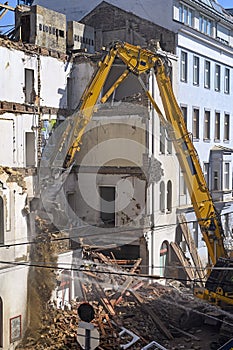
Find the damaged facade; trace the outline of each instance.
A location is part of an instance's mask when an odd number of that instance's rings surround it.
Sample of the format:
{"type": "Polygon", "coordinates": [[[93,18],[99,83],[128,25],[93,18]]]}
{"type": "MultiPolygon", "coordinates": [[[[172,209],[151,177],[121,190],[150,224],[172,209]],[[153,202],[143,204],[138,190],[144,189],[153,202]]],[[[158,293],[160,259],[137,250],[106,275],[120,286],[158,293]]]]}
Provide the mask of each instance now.
{"type": "MultiPolygon", "coordinates": [[[[101,54],[91,55],[116,39],[157,50],[171,61],[173,88],[187,121],[188,129],[192,131],[205,174],[213,194],[223,210],[226,233],[232,226],[231,207],[232,193],[232,141],[230,124],[231,114],[231,93],[232,71],[230,38],[228,44],[215,38],[210,39],[212,46],[207,51],[205,38],[208,33],[200,33],[185,25],[182,15],[183,3],[174,2],[173,15],[166,24],[152,22],[104,2],[82,19],[82,23],[71,21],[66,25],[66,16],[38,6],[20,7],[16,12],[16,24],[21,29],[16,32],[17,43],[1,37],[0,42],[1,60],[0,75],[5,83],[0,86],[0,126],[2,151],[0,155],[0,200],[1,210],[0,237],[1,277],[0,312],[0,347],[13,349],[26,327],[26,312],[28,267],[18,265],[9,267],[9,262],[29,262],[29,245],[25,244],[35,236],[33,221],[35,214],[32,209],[31,200],[38,195],[36,172],[43,150],[52,131],[76,109],[83,91],[94,71],[101,54]],[[209,100],[203,101],[201,74],[209,61],[212,68],[211,81],[219,82],[217,72],[222,72],[219,99],[215,98],[216,89],[205,86],[209,100]],[[20,305],[13,294],[17,280],[17,293],[21,299],[20,305]],[[210,131],[202,136],[202,124],[210,131]],[[178,25],[178,35],[169,23],[178,25]],[[216,129],[221,123],[224,119],[224,129],[216,129]],[[214,135],[211,134],[211,121],[215,128],[214,135]],[[218,60],[210,60],[218,51],[218,60]],[[193,92],[187,95],[187,84],[193,92]],[[13,325],[16,331],[14,336],[11,331],[13,325]],[[191,51],[194,42],[196,50],[191,51]]],[[[141,271],[163,276],[167,264],[171,262],[170,242],[183,241],[177,230],[177,214],[185,213],[193,233],[196,244],[199,248],[204,246],[198,233],[197,224],[173,147],[157,117],[136,78],[132,76],[119,87],[106,105],[97,110],[83,137],[81,148],[76,157],[76,162],[64,186],[65,204],[70,215],[69,230],[72,248],[83,246],[94,246],[106,251],[113,250],[116,257],[121,259],[142,257],[144,267],[141,271]]],[[[79,294],[76,272],[62,273],[56,296],[63,306],[79,294]]],[[[117,61],[113,66],[103,90],[103,95],[125,68],[117,61]]],[[[73,255],[69,252],[59,255],[58,264],[78,263],[82,252],[77,248],[73,255]]],[[[215,18],[209,8],[192,3],[193,19],[197,26],[199,9],[208,17],[215,18]]],[[[154,75],[151,71],[145,79],[155,100],[159,99],[154,75]]],[[[62,216],[58,210],[57,227],[62,227],[62,216]]],[[[163,10],[162,3],[158,2],[158,9],[163,10]]],[[[217,34],[222,35],[220,26],[217,34]]]]}
{"type": "MultiPolygon", "coordinates": [[[[152,0],[147,0],[143,7],[131,0],[126,2],[113,0],[105,1],[96,0],[95,4],[82,2],[78,5],[71,2],[62,8],[54,2],[49,3],[50,8],[58,9],[66,14],[68,19],[76,19],[95,28],[96,48],[106,46],[118,39],[130,42],[153,49],[161,48],[176,55],[178,62],[177,71],[173,73],[173,86],[189,130],[193,135],[194,145],[198,152],[202,168],[209,188],[219,210],[228,241],[231,241],[232,225],[232,139],[231,135],[232,77],[232,16],[215,1],[179,1],[167,0],[166,5],[170,10],[164,13],[164,1],[157,1],[155,7],[152,0]],[[218,165],[211,161],[218,158],[218,165]],[[70,11],[70,7],[75,8],[76,12],[70,11]]],[[[177,190],[172,197],[177,199],[174,209],[178,214],[185,213],[189,227],[203,260],[207,261],[207,253],[190,201],[184,181],[183,172],[179,171],[178,187],[173,186],[173,190],[177,190]]],[[[164,212],[166,193],[160,197],[163,203],[159,215],[164,212]]],[[[177,231],[176,240],[185,248],[185,244],[177,231]]],[[[165,161],[167,153],[163,146],[159,152],[165,161]]],[[[161,180],[161,193],[166,187],[166,181],[161,180]]],[[[158,224],[158,232],[149,236],[157,237],[161,230],[158,224]]],[[[34,3],[44,5],[44,0],[38,0],[34,3]]],[[[150,266],[157,265],[152,257],[150,266]]],[[[155,251],[155,246],[152,242],[151,252],[155,251]]],[[[162,140],[165,134],[161,129],[162,140]]],[[[154,197],[151,191],[150,198],[154,197]]]]}
{"type": "MultiPolygon", "coordinates": [[[[176,1],[167,1],[166,5],[171,9],[172,13],[168,11],[164,15],[164,1],[156,1],[156,7],[148,0],[145,4],[145,11],[132,1],[119,5],[112,1],[102,2],[85,16],[81,21],[94,27],[96,32],[96,43],[97,47],[104,45],[119,38],[143,46],[153,49],[162,49],[175,54],[178,61],[177,67],[173,64],[173,88],[185,118],[188,130],[192,133],[194,145],[197,150],[206,181],[218,209],[220,213],[226,236],[226,245],[231,241],[233,221],[232,212],[232,152],[233,146],[231,134],[232,130],[231,124],[232,96],[232,19],[231,15],[215,2],[193,1],[187,3],[176,1]],[[128,12],[131,5],[132,11],[128,12]]],[[[163,214],[167,211],[167,180],[162,178],[155,191],[150,187],[148,198],[151,198],[151,215],[152,221],[157,218],[156,225],[152,224],[154,231],[148,233],[151,260],[149,264],[152,268],[151,273],[160,272],[152,266],[160,266],[159,260],[154,257],[158,243],[157,238],[163,233],[166,242],[165,226],[175,223],[163,214]]],[[[190,231],[204,263],[208,260],[206,247],[201,235],[184,181],[182,170],[178,170],[179,178],[168,183],[172,186],[172,210],[176,215],[185,214],[190,231]]],[[[160,160],[165,170],[170,174],[170,166],[169,156],[172,152],[168,141],[168,146],[163,128],[155,116],[155,125],[151,126],[153,135],[157,135],[160,146],[158,152],[152,141],[151,150],[155,157],[160,160]],[[160,133],[158,138],[158,129],[160,133]]],[[[175,240],[186,250],[185,243],[181,237],[178,228],[175,240]]],[[[163,242],[161,252],[168,251],[167,246],[163,242]]],[[[174,159],[173,169],[177,169],[177,164],[174,159]]],[[[151,80],[151,90],[156,85],[151,80]]],[[[169,227],[169,231],[173,232],[173,227],[169,227]]]]}

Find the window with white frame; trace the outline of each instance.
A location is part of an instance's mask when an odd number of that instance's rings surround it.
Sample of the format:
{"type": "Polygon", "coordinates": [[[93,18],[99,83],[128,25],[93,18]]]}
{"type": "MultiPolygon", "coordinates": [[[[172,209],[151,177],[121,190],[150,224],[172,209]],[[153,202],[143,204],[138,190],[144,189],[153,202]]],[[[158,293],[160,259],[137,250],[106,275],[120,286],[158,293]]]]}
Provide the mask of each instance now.
{"type": "Polygon", "coordinates": [[[210,88],[210,70],[211,66],[210,65],[210,61],[205,60],[204,73],[205,73],[204,78],[204,87],[206,88],[210,88]]]}
{"type": "Polygon", "coordinates": [[[210,138],[210,111],[206,110],[205,112],[204,121],[204,140],[209,140],[210,138]]]}
{"type": "Polygon", "coordinates": [[[230,70],[229,68],[225,68],[224,77],[224,92],[227,94],[231,93],[230,92],[230,70]]]}
{"type": "Polygon", "coordinates": [[[220,140],[220,114],[221,113],[217,112],[215,114],[215,138],[214,136],[215,140],[220,140]]]}
{"type": "Polygon", "coordinates": [[[230,188],[230,164],[229,162],[225,162],[224,165],[224,189],[227,190],[230,188]]]}
{"type": "Polygon", "coordinates": [[[184,4],[180,3],[179,6],[179,21],[187,25],[192,26],[193,26],[194,20],[194,12],[191,8],[184,4]]]}
{"type": "Polygon", "coordinates": [[[212,35],[212,27],[213,25],[211,20],[205,16],[204,15],[200,15],[199,20],[199,29],[201,32],[210,36],[212,35]]]}
{"type": "Polygon", "coordinates": [[[227,113],[225,113],[224,118],[224,141],[229,141],[230,131],[230,115],[227,113]]]}
{"type": "Polygon", "coordinates": [[[221,74],[221,69],[220,65],[216,64],[215,67],[215,91],[220,91],[221,74]]]}
{"type": "Polygon", "coordinates": [[[195,85],[199,85],[199,57],[195,56],[193,58],[193,84],[195,85]]]}
{"type": "Polygon", "coordinates": [[[192,131],[194,140],[195,139],[199,139],[199,109],[197,108],[193,108],[193,129],[192,131]]]}
{"type": "Polygon", "coordinates": [[[186,82],[187,82],[187,64],[188,64],[187,60],[188,56],[187,58],[187,53],[183,51],[181,53],[181,81],[186,82]]]}
{"type": "Polygon", "coordinates": [[[180,195],[185,195],[187,194],[187,190],[185,181],[184,177],[184,173],[181,169],[180,172],[180,195]]]}

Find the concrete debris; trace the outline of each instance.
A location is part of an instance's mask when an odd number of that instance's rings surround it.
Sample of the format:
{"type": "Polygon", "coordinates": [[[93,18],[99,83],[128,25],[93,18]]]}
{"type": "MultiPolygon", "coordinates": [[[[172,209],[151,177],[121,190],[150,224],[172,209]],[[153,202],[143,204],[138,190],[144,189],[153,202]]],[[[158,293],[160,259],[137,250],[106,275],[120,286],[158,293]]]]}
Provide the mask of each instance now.
{"type": "Polygon", "coordinates": [[[191,291],[185,287],[181,285],[175,289],[172,285],[164,286],[158,283],[152,284],[146,279],[130,275],[131,271],[138,271],[138,262],[134,263],[131,268],[124,269],[117,264],[117,260],[106,256],[98,252],[92,254],[89,250],[89,265],[86,260],[80,271],[81,278],[80,283],[83,290],[84,300],[76,299],[62,309],[57,309],[55,302],[48,301],[44,307],[39,329],[36,336],[26,335],[22,343],[16,348],[25,350],[54,349],[82,349],[77,342],[77,329],[80,321],[77,310],[80,304],[84,301],[89,303],[94,307],[95,315],[92,325],[100,332],[100,344],[97,349],[102,350],[122,348],[122,344],[127,348],[135,350],[147,349],[150,344],[158,344],[158,348],[165,349],[189,349],[216,350],[233,336],[228,334],[228,339],[221,340],[221,327],[224,323],[224,318],[228,314],[227,327],[233,327],[233,315],[221,310],[198,299],[194,299],[191,291]],[[219,323],[214,326],[206,324],[205,320],[209,313],[213,314],[214,310],[220,312],[219,323]],[[131,341],[135,342],[128,347],[131,341]]]}
{"type": "Polygon", "coordinates": [[[14,182],[17,183],[18,186],[22,188],[22,192],[25,193],[27,189],[25,179],[25,175],[22,171],[13,169],[14,168],[0,166],[0,175],[6,175],[6,182],[10,183],[14,182]]]}
{"type": "Polygon", "coordinates": [[[0,36],[0,46],[5,47],[11,49],[20,50],[30,54],[38,54],[44,56],[50,56],[61,60],[65,62],[66,61],[68,60],[68,56],[64,53],[54,50],[49,49],[35,45],[26,43],[24,43],[21,41],[16,41],[10,40],[7,36],[1,35],[0,36]]]}

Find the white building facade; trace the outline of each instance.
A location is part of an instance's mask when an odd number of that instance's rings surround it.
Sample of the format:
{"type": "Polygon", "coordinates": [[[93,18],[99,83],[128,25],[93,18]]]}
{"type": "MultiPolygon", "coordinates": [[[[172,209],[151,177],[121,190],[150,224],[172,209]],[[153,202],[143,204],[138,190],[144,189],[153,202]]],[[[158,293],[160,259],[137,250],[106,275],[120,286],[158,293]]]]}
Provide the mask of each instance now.
{"type": "Polygon", "coordinates": [[[0,160],[0,258],[1,262],[0,267],[0,349],[15,349],[17,342],[21,339],[27,325],[27,284],[30,243],[34,237],[34,230],[31,230],[30,214],[30,200],[35,196],[36,171],[44,140],[51,125],[57,120],[59,112],[61,117],[67,108],[66,89],[70,66],[67,62],[65,54],[61,54],[61,58],[53,57],[44,48],[44,54],[39,53],[39,48],[32,45],[25,46],[21,43],[13,42],[7,39],[0,39],[0,72],[1,76],[0,99],[0,140],[1,145],[0,160]]]}

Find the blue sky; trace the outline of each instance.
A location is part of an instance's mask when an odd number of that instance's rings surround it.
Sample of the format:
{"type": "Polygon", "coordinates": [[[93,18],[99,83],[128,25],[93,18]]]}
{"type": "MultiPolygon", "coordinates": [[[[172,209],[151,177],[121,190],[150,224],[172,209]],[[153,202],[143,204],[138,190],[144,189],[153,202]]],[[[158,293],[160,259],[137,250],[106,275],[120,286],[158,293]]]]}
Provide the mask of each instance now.
{"type": "MultiPolygon", "coordinates": [[[[8,12],[0,21],[0,31],[4,32],[3,33],[13,28],[14,24],[14,16],[13,12],[9,11],[8,12]],[[8,26],[9,24],[9,28],[4,26],[8,26]]],[[[219,4],[226,8],[233,8],[233,0],[218,0],[219,4]]],[[[10,6],[15,7],[17,4],[17,0],[8,0],[9,7],[10,6]]],[[[6,2],[4,0],[0,0],[1,4],[2,3],[6,2]]]]}

